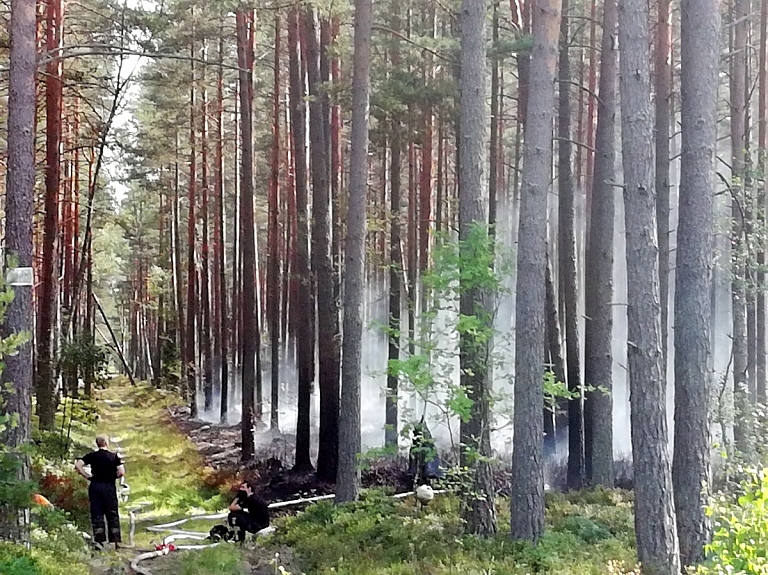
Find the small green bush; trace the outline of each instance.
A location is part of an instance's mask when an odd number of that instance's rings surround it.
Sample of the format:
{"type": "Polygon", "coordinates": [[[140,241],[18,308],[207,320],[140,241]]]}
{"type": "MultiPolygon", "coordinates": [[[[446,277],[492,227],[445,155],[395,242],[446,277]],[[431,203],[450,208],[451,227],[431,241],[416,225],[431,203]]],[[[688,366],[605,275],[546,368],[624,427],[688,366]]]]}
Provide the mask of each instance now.
{"type": "Polygon", "coordinates": [[[735,497],[722,494],[715,498],[707,511],[713,522],[713,540],[706,548],[708,559],[706,564],[697,568],[696,573],[703,575],[716,575],[736,573],[746,575],[768,575],[768,469],[752,473],[741,484],[741,494],[735,497]]]}

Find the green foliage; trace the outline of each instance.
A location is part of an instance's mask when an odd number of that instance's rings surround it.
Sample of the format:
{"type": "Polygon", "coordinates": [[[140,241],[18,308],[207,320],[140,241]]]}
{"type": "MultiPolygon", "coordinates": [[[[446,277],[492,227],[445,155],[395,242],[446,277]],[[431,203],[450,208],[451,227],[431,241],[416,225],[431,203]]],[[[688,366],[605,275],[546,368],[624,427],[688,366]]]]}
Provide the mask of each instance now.
{"type": "MultiPolygon", "coordinates": [[[[440,423],[446,423],[452,416],[467,422],[470,418],[473,401],[465,389],[455,383],[454,364],[460,353],[479,358],[475,368],[464,366],[469,370],[491,370],[502,362],[505,354],[497,344],[504,342],[508,335],[498,332],[494,327],[497,299],[508,291],[506,286],[512,274],[513,260],[508,249],[500,244],[495,244],[485,225],[478,224],[472,227],[464,240],[455,240],[446,235],[438,235],[435,240],[433,266],[423,274],[424,301],[428,302],[419,315],[413,339],[404,343],[415,349],[415,353],[402,352],[401,357],[388,363],[388,374],[399,377],[402,387],[417,394],[425,405],[436,407],[440,413],[440,423]],[[457,313],[462,294],[474,294],[471,313],[457,313]],[[445,342],[455,342],[459,336],[462,349],[454,345],[445,346],[445,342]]],[[[391,336],[401,336],[390,330],[389,326],[379,326],[391,336]]],[[[420,419],[420,414],[406,414],[414,420],[420,419]]],[[[502,398],[498,393],[491,401],[497,402],[502,398]]],[[[407,425],[403,433],[408,434],[410,429],[407,425]]]]}
{"type": "MultiPolygon", "coordinates": [[[[29,504],[34,486],[32,482],[22,479],[21,471],[30,454],[31,450],[29,446],[21,446],[11,447],[3,442],[4,435],[7,430],[16,428],[19,424],[19,413],[10,413],[6,410],[7,398],[17,392],[12,382],[2,384],[0,391],[0,502],[11,509],[25,509],[29,504]]],[[[4,358],[15,353],[29,338],[27,333],[19,333],[0,339],[0,376],[5,368],[4,358]]],[[[4,322],[8,308],[14,297],[14,292],[10,287],[0,284],[0,325],[4,322]]]]}
{"type": "Polygon", "coordinates": [[[237,553],[229,546],[225,545],[186,553],[181,556],[181,567],[179,575],[199,575],[215,573],[218,575],[240,575],[245,572],[241,555],[237,553]]]}
{"type": "Polygon", "coordinates": [[[741,494],[737,496],[722,494],[714,499],[707,511],[713,522],[713,539],[706,549],[709,561],[695,571],[702,575],[723,575],[733,573],[748,575],[768,575],[768,469],[753,473],[741,483],[741,494]]]}
{"type": "MultiPolygon", "coordinates": [[[[84,555],[73,553],[70,549],[61,547],[57,550],[39,548],[36,541],[33,549],[27,549],[23,545],[0,542],[0,574],[5,575],[90,575],[90,572],[84,560],[84,555]]],[[[82,537],[80,541],[82,546],[82,537]]]]}
{"type": "MultiPolygon", "coordinates": [[[[620,492],[589,494],[587,498],[595,503],[572,503],[565,495],[552,500],[548,509],[549,530],[538,545],[514,543],[510,540],[508,530],[488,539],[462,535],[458,498],[440,496],[422,511],[417,510],[411,501],[402,502],[388,498],[378,491],[368,491],[360,502],[343,506],[325,502],[314,505],[295,517],[288,518],[276,536],[279,543],[291,546],[298,555],[303,572],[321,575],[423,575],[443,575],[463,573],[519,575],[537,573],[556,575],[615,575],[631,573],[636,560],[633,548],[632,511],[625,495],[620,492]],[[627,526],[628,532],[624,528],[612,530],[619,524],[627,526]],[[620,522],[614,515],[622,515],[620,522]]],[[[505,530],[509,518],[506,504],[499,503],[500,524],[505,530]]]]}
{"type": "Polygon", "coordinates": [[[76,383],[78,378],[85,378],[88,373],[92,374],[94,378],[93,384],[105,381],[107,377],[107,369],[109,362],[109,355],[104,347],[96,344],[90,336],[82,335],[73,341],[67,342],[62,347],[60,359],[60,366],[62,373],[76,383]]]}

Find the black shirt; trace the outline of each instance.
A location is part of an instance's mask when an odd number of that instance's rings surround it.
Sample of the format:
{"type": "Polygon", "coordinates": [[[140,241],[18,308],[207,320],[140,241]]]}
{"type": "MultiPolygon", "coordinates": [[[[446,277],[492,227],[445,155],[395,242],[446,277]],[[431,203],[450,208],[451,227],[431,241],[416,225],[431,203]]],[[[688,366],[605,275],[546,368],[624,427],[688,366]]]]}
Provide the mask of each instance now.
{"type": "Polygon", "coordinates": [[[117,469],[122,463],[120,456],[105,449],[100,449],[86,455],[82,458],[83,462],[91,467],[91,472],[92,476],[91,481],[95,483],[114,483],[117,478],[117,469]]]}
{"type": "Polygon", "coordinates": [[[268,505],[254,494],[249,496],[243,491],[238,491],[236,498],[236,502],[243,510],[247,511],[252,521],[258,524],[261,529],[268,527],[270,523],[268,505]]]}

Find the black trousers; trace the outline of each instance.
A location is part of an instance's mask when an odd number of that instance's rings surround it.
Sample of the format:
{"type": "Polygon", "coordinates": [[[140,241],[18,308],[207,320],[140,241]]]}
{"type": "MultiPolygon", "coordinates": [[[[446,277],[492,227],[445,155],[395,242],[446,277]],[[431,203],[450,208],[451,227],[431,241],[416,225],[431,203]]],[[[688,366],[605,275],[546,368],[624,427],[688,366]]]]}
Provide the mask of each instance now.
{"type": "Polygon", "coordinates": [[[240,511],[230,512],[228,518],[228,522],[230,526],[239,528],[238,537],[240,541],[244,541],[246,532],[256,533],[265,527],[251,517],[250,514],[241,510],[240,511]]]}
{"type": "Polygon", "coordinates": [[[98,543],[104,543],[107,539],[107,533],[110,543],[121,543],[121,532],[119,516],[117,491],[114,483],[102,483],[90,482],[89,489],[90,510],[94,541],[98,543]],[[105,529],[105,518],[107,527],[105,529]]]}

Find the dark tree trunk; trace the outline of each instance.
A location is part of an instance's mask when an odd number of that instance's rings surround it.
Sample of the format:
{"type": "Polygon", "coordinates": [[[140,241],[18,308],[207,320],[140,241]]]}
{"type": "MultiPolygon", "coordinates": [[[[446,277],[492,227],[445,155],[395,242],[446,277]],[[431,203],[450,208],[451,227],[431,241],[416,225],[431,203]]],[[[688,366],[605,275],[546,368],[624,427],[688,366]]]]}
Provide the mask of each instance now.
{"type": "Polygon", "coordinates": [[[567,383],[569,391],[576,394],[576,398],[568,401],[568,451],[567,484],[569,489],[580,490],[585,483],[583,400],[580,356],[578,295],[578,279],[576,266],[575,199],[575,184],[573,178],[572,153],[571,107],[569,37],[569,0],[563,0],[560,36],[559,74],[558,161],[559,249],[559,267],[561,290],[564,296],[564,319],[566,338],[567,383]]]}
{"type": "Polygon", "coordinates": [[[240,232],[242,256],[242,288],[241,292],[242,318],[242,416],[241,428],[242,442],[242,460],[245,462],[253,460],[255,448],[253,430],[255,412],[254,395],[257,377],[258,363],[256,359],[260,346],[255,292],[256,278],[256,253],[254,233],[253,188],[253,151],[252,118],[253,89],[252,80],[254,56],[253,51],[253,12],[238,9],[236,13],[240,101],[242,165],[241,169],[240,212],[240,232]]]}
{"type": "Polygon", "coordinates": [[[299,281],[298,310],[303,310],[301,320],[297,322],[296,344],[297,350],[298,396],[297,431],[295,466],[300,470],[311,469],[310,450],[310,418],[311,394],[315,371],[314,364],[315,344],[315,304],[312,292],[312,283],[310,269],[308,204],[306,163],[305,124],[305,85],[302,72],[299,35],[300,23],[300,13],[297,8],[290,12],[288,31],[290,90],[291,126],[295,180],[297,223],[297,268],[296,273],[299,281]]]}
{"type": "Polygon", "coordinates": [[[223,30],[221,30],[219,44],[219,63],[217,81],[217,130],[216,153],[216,191],[218,212],[217,225],[215,229],[215,256],[218,263],[219,317],[220,375],[221,379],[220,392],[221,397],[220,408],[220,423],[227,423],[229,404],[229,328],[230,324],[227,300],[226,263],[224,245],[226,236],[224,232],[225,225],[224,168],[224,78],[223,62],[224,50],[223,30]]]}
{"type": "Polygon", "coordinates": [[[605,392],[598,390],[587,393],[585,404],[585,455],[589,484],[612,488],[614,484],[613,457],[612,341],[613,337],[613,289],[615,200],[616,110],[618,54],[615,41],[617,18],[616,0],[607,0],[604,7],[603,22],[604,31],[601,50],[599,98],[598,102],[595,157],[588,245],[586,257],[585,299],[586,309],[585,340],[585,383],[589,386],[605,388],[605,392]]]}
{"type": "MultiPolygon", "coordinates": [[[[565,363],[562,352],[562,339],[556,293],[553,277],[552,263],[547,247],[545,279],[546,338],[544,357],[545,363],[549,365],[556,381],[566,383],[565,363]]],[[[557,444],[563,436],[560,427],[567,425],[562,420],[560,402],[553,406],[544,406],[544,455],[553,456],[557,450],[557,444]]]]}
{"type": "Polygon", "coordinates": [[[334,278],[331,251],[332,236],[331,223],[331,203],[329,183],[327,148],[325,144],[325,121],[322,104],[317,33],[318,27],[316,15],[311,7],[304,12],[304,38],[307,42],[307,73],[310,98],[310,140],[313,201],[312,252],[312,264],[316,286],[318,322],[318,375],[320,391],[320,419],[318,465],[317,472],[321,479],[333,481],[337,476],[339,437],[339,391],[340,359],[338,303],[335,297],[334,278]]]}
{"type": "Polygon", "coordinates": [[[653,235],[656,213],[653,173],[653,116],[651,105],[649,6],[644,0],[624,0],[619,5],[619,41],[622,51],[620,62],[621,129],[623,157],[626,241],[628,288],[628,355],[631,402],[631,421],[635,490],[635,522],[638,554],[644,573],[656,575],[676,575],[680,573],[666,417],[666,383],[663,371],[661,312],[659,299],[657,238],[653,235]]]}
{"type": "Polygon", "coordinates": [[[547,198],[552,160],[552,122],[555,105],[554,87],[561,5],[560,0],[537,0],[533,6],[533,42],[527,112],[525,121],[524,166],[518,240],[516,318],[516,371],[514,425],[513,472],[510,503],[511,511],[511,537],[516,540],[538,541],[544,530],[543,429],[540,415],[543,410],[543,358],[545,330],[545,290],[547,198]]]}
{"type": "MultiPolygon", "coordinates": [[[[210,218],[209,199],[208,134],[208,101],[205,77],[205,71],[208,64],[204,62],[201,74],[202,94],[201,155],[201,209],[202,231],[201,237],[200,304],[201,309],[200,318],[200,342],[203,372],[204,412],[211,412],[213,405],[213,360],[212,337],[211,287],[209,229],[210,218]]],[[[207,46],[203,47],[203,57],[207,58],[207,46]]]]}
{"type": "MultiPolygon", "coordinates": [[[[400,359],[401,329],[401,295],[402,289],[401,280],[403,272],[402,265],[401,230],[402,216],[401,210],[402,136],[400,119],[393,115],[390,122],[391,161],[390,170],[390,206],[389,291],[389,324],[390,332],[388,346],[388,362],[396,361],[400,359]]],[[[398,407],[399,389],[399,380],[397,372],[388,370],[385,421],[385,447],[398,446],[398,427],[399,411],[398,407]]],[[[398,1],[392,6],[390,27],[399,33],[401,25],[400,13],[401,7],[398,1]]],[[[401,65],[399,39],[395,36],[390,56],[392,68],[396,69],[401,65]]]]}
{"type": "Polygon", "coordinates": [[[697,563],[703,559],[710,528],[706,513],[711,487],[710,401],[713,384],[710,362],[711,353],[710,340],[711,313],[710,292],[712,281],[714,238],[714,161],[716,150],[720,24],[719,2],[715,0],[705,2],[683,1],[681,15],[681,46],[682,144],[679,213],[677,236],[674,334],[675,344],[675,412],[673,474],[676,513],[681,562],[684,567],[697,563]]]}

